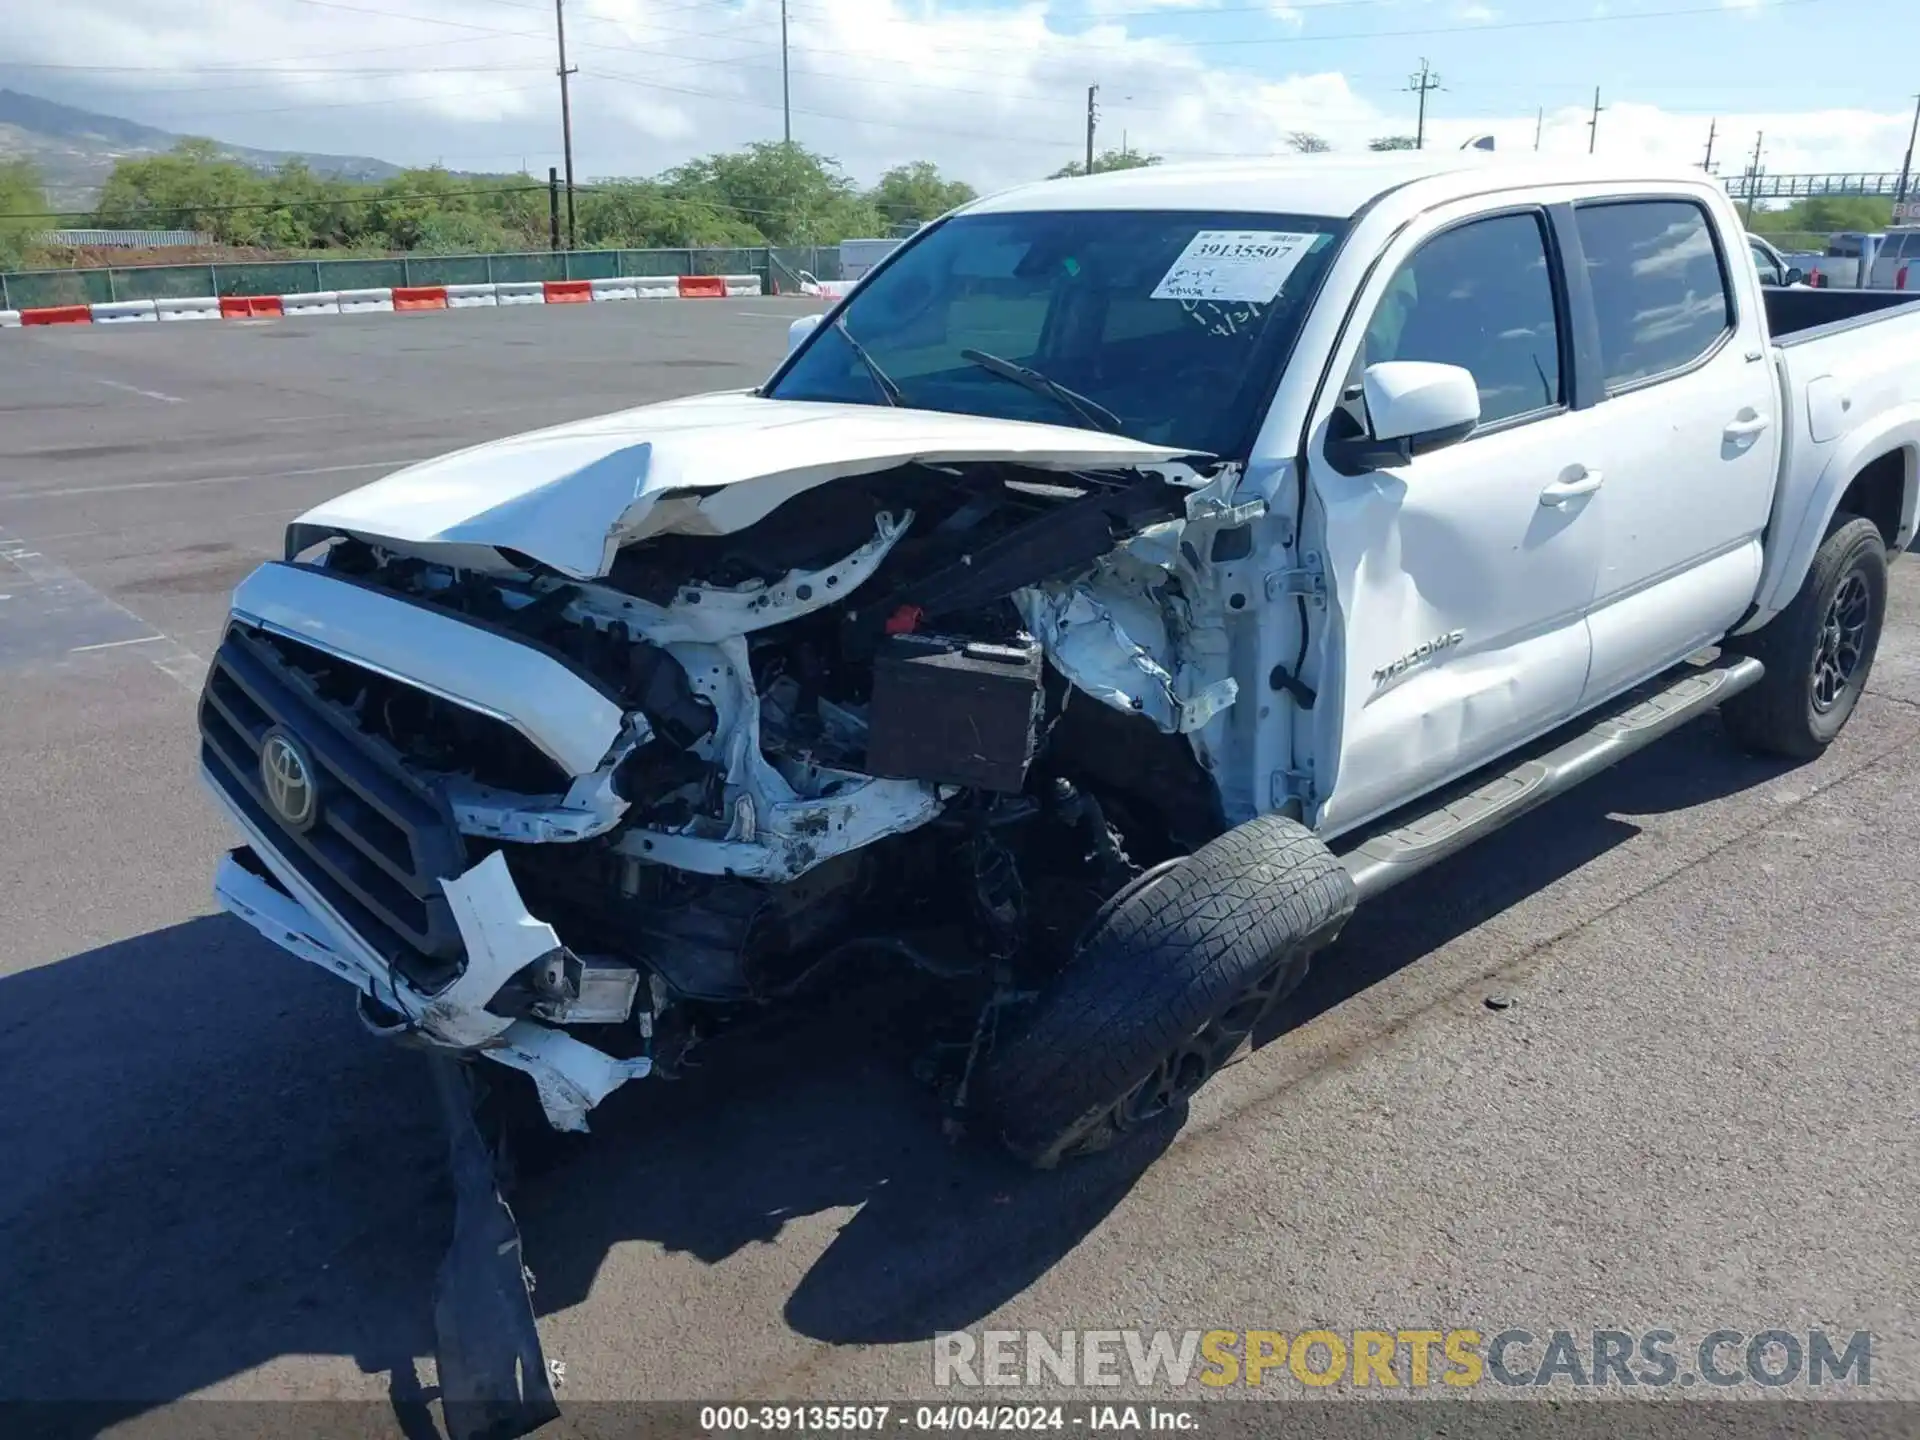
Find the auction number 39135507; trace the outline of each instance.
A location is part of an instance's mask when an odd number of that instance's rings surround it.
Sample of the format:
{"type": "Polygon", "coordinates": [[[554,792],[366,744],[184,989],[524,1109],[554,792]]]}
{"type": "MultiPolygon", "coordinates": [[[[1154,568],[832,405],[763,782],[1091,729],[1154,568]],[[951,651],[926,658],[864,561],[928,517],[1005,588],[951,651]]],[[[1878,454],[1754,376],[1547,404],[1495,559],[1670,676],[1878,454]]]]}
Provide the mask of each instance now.
{"type": "MultiPolygon", "coordinates": [[[[756,1432],[872,1434],[904,1429],[920,1432],[973,1431],[1060,1431],[1069,1426],[1066,1408],[1060,1405],[950,1404],[907,1406],[876,1404],[787,1404],[703,1406],[698,1415],[699,1430],[708,1434],[756,1432]]],[[[1075,1419],[1074,1424],[1102,1428],[1098,1423],[1075,1419]]]]}

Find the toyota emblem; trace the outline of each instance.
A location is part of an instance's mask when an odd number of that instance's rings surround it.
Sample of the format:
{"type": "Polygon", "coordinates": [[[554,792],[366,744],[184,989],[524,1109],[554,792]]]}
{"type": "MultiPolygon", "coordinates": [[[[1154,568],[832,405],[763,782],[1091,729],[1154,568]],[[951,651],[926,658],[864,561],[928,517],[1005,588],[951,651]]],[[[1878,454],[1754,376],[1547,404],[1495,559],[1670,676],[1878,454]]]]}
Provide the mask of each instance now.
{"type": "Polygon", "coordinates": [[[289,829],[302,830],[312,823],[316,813],[318,796],[313,764],[302,745],[290,735],[276,730],[268,734],[261,749],[260,768],[264,797],[277,817],[289,829]]]}

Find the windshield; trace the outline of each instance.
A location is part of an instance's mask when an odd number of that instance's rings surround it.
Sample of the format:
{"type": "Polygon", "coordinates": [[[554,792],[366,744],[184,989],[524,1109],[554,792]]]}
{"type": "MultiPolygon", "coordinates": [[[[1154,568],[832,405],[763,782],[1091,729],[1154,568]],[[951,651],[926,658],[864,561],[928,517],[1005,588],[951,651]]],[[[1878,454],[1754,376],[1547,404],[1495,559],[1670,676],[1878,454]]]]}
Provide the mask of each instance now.
{"type": "Polygon", "coordinates": [[[1243,442],[1292,343],[1343,224],[1322,218],[1227,212],[1067,211],[957,217],[918,239],[854,295],[834,325],[822,326],[767,393],[772,398],[910,407],[1114,431],[1143,441],[1224,455],[1243,442]]]}

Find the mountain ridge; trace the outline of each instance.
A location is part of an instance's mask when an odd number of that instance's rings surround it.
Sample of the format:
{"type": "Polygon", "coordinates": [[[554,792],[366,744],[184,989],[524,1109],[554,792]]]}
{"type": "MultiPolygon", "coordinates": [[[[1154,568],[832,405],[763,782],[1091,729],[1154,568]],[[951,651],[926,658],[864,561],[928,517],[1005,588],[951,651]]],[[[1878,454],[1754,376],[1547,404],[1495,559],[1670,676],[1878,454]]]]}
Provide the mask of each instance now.
{"type": "MultiPolygon", "coordinates": [[[[91,209],[114,164],[121,159],[164,153],[188,136],[120,117],[84,109],[12,89],[0,88],[0,159],[25,158],[33,161],[41,173],[50,209],[80,213],[91,209]]],[[[267,150],[214,140],[221,154],[251,168],[268,171],[290,159],[302,159],[317,175],[376,182],[401,173],[402,167],[373,157],[267,150]]]]}

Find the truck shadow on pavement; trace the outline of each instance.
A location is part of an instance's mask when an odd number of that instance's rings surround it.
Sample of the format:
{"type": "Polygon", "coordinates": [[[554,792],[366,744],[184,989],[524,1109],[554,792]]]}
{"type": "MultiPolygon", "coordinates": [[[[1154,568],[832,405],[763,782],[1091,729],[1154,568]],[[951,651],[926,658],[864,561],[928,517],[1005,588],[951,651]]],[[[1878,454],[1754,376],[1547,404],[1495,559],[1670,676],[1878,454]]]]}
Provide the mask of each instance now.
{"type": "MultiPolygon", "coordinates": [[[[12,1101],[0,1115],[0,1278],[19,1323],[0,1355],[0,1398],[111,1401],[128,1414],[215,1385],[284,1356],[348,1356],[363,1373],[392,1375],[397,1420],[417,1433],[425,1415],[413,1360],[432,1353],[431,1292],[451,1219],[443,1146],[426,1069],[418,1057],[363,1036],[337,982],[285,959],[225,917],[207,917],[0,979],[0,1076],[12,1101]]],[[[789,1221],[843,1208],[855,1211],[784,1299],[779,1319],[800,1335],[832,1344],[911,1342],[977,1321],[1033,1283],[1099,1225],[1173,1138],[1170,1130],[1048,1175],[1027,1174],[977,1143],[948,1145],[932,1098],[910,1079],[886,999],[803,1024],[679,1082],[632,1084],[596,1111],[593,1139],[523,1185],[515,1201],[542,1316],[584,1301],[612,1247],[638,1240],[710,1265],[778,1238],[789,1221]]],[[[1734,753],[1710,721],[1692,726],[1362,912],[1281,1021],[1301,1024],[1638,833],[1629,819],[1736,793],[1780,772],[1734,753]]]]}

